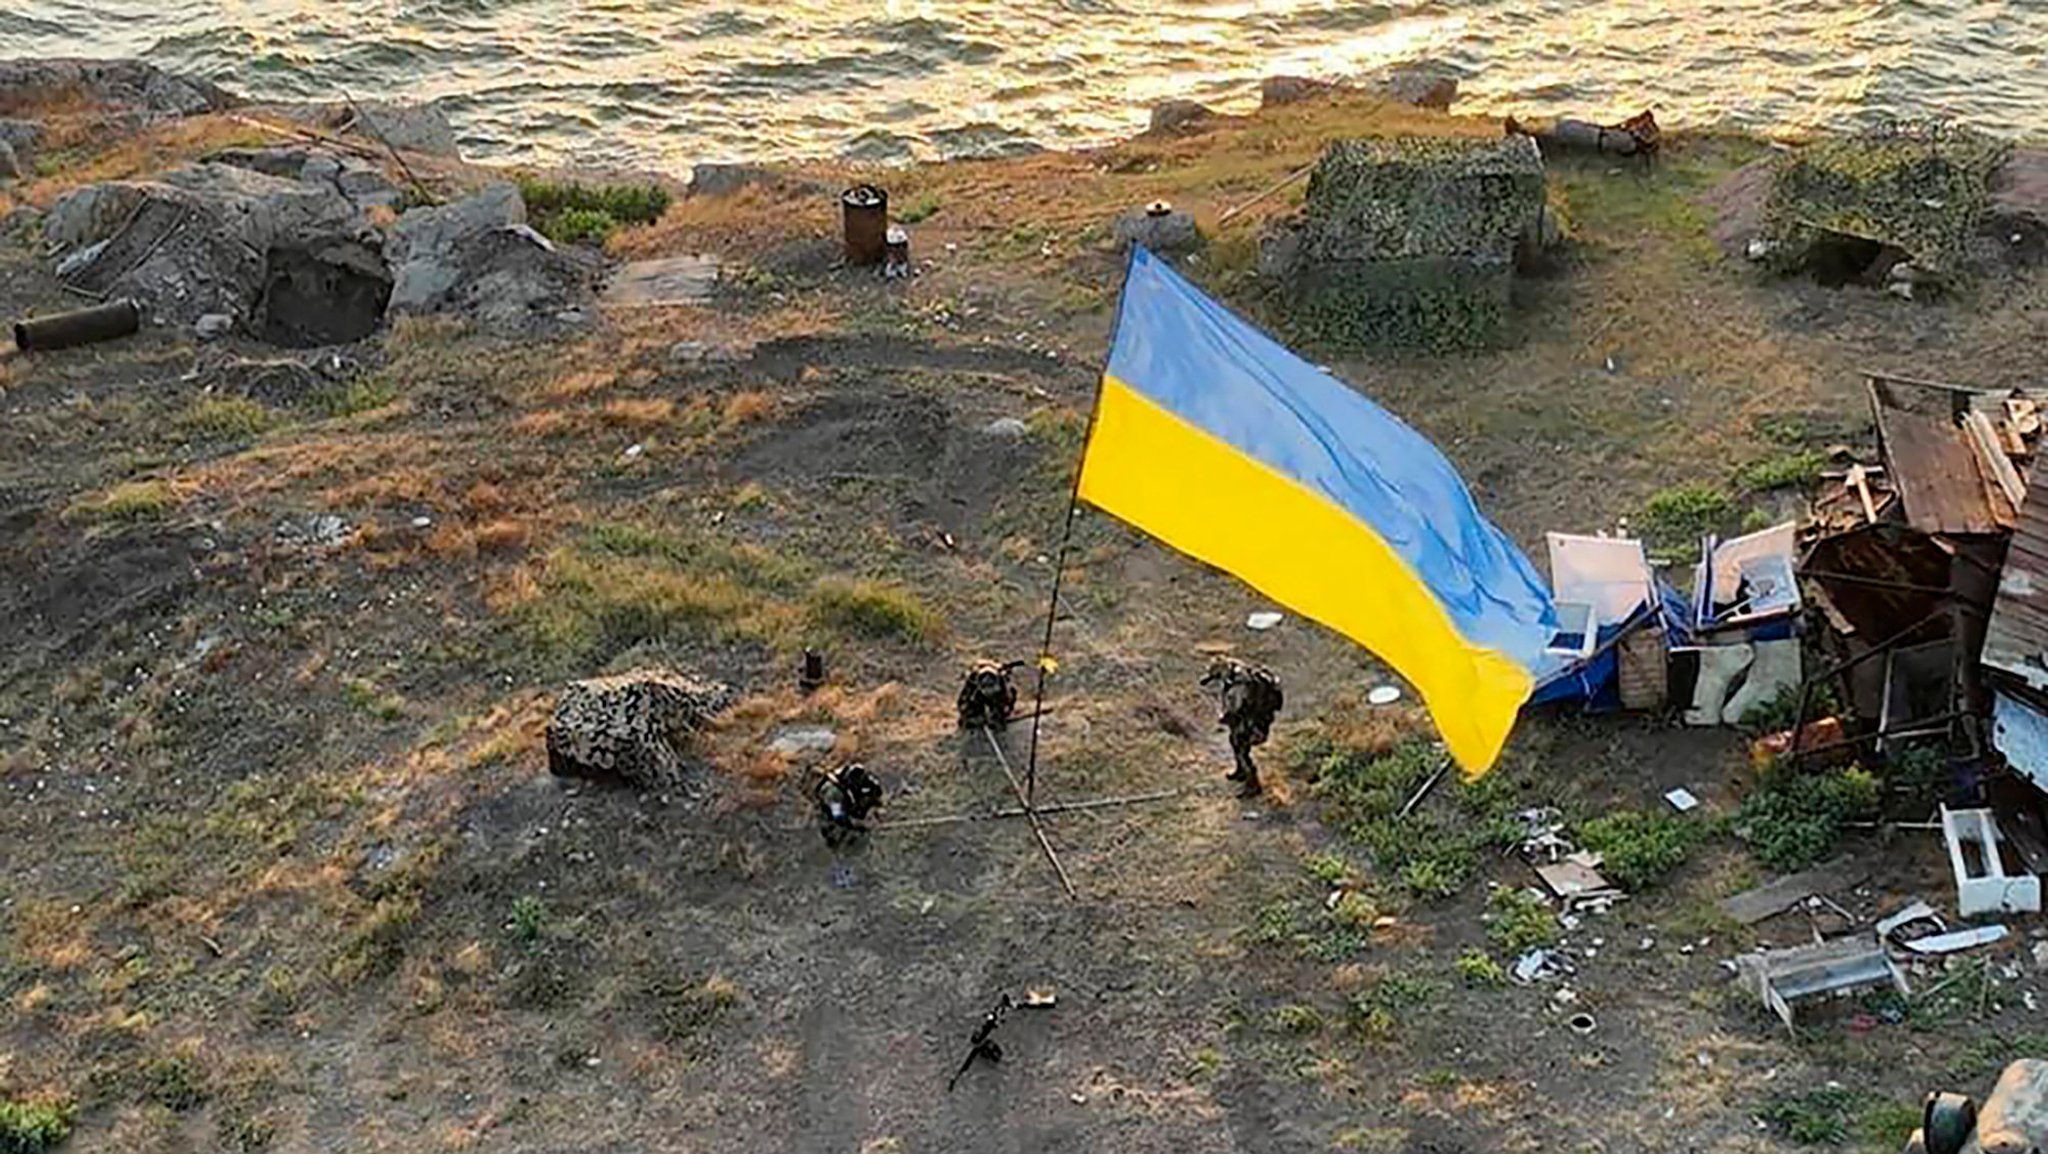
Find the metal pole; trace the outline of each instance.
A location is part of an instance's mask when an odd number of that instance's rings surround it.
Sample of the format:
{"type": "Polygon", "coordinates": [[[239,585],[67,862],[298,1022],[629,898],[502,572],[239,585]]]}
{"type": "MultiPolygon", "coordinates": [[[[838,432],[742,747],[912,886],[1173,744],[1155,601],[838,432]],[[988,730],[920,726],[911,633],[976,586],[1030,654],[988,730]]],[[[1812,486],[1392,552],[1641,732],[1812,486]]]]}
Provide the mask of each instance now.
{"type": "MultiPolygon", "coordinates": [[[[1030,809],[1035,798],[1036,765],[1045,692],[1053,631],[1060,603],[1060,592],[1079,502],[1079,495],[1088,445],[1099,417],[1103,383],[1099,376],[1070,493],[1044,627],[1038,665],[1025,785],[1022,795],[1023,804],[1030,809]]],[[[1110,335],[1110,348],[1113,352],[1121,324],[1123,295],[1138,248],[1134,245],[1127,256],[1119,298],[1119,306],[1110,335]]]]}
{"type": "Polygon", "coordinates": [[[1070,899],[1078,900],[1078,893],[1063,867],[1045,832],[1036,809],[1027,798],[1025,789],[1009,766],[1000,744],[992,731],[985,727],[982,731],[1020,802],[1047,859],[1053,867],[1062,885],[1070,899]]]}

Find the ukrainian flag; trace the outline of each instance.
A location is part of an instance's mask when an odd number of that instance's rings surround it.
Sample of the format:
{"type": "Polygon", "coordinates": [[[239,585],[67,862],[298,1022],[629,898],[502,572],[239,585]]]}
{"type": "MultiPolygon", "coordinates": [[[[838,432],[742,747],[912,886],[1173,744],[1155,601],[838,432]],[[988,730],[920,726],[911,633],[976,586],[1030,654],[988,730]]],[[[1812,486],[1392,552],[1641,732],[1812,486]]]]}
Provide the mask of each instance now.
{"type": "Polygon", "coordinates": [[[1556,627],[1551,597],[1539,576],[1509,538],[1482,517],[1459,474],[1426,439],[1353,389],[1307,363],[1193,287],[1159,259],[1140,248],[1130,262],[1113,344],[1079,478],[1079,497],[1182,551],[1237,576],[1275,601],[1356,641],[1396,669],[1419,690],[1452,754],[1470,775],[1491,768],[1535,682],[1556,627]]]}

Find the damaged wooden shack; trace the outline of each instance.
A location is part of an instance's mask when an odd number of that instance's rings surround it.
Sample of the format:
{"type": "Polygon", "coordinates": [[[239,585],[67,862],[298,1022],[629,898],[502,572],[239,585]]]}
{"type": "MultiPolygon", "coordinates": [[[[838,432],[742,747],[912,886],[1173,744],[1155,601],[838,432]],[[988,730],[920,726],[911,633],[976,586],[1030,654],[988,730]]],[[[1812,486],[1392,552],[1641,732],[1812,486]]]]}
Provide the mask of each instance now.
{"type": "Polygon", "coordinates": [[[1942,818],[1962,890],[1967,875],[2001,874],[2000,843],[2016,852],[2030,874],[2048,869],[2048,828],[2042,786],[2048,783],[2048,496],[2029,504],[2029,489],[2048,483],[2040,442],[2048,389],[1995,391],[1872,373],[1866,381],[1881,462],[1844,461],[1815,505],[1798,574],[1826,625],[1815,645],[1826,664],[1806,679],[1785,755],[1794,762],[1821,756],[1889,755],[1913,743],[1925,743],[1947,755],[1952,803],[1972,799],[1991,811],[1944,810],[1942,818]],[[1825,686],[1845,709],[1824,718],[1825,686]]]}

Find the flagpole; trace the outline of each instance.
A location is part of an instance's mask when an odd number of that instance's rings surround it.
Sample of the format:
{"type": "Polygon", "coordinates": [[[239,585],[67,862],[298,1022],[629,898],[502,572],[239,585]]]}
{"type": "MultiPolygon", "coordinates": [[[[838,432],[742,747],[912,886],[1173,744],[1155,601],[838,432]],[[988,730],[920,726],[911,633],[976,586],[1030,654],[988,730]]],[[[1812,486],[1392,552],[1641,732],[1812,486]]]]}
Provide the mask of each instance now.
{"type": "MultiPolygon", "coordinates": [[[[1038,663],[1033,713],[1026,773],[1024,805],[1028,811],[1035,807],[1036,766],[1053,632],[1058,612],[1060,593],[1078,511],[1082,473],[1088,447],[1099,416],[1104,376],[1107,370],[1107,355],[1104,374],[1098,374],[1088,420],[1076,465],[1056,560],[1050,599],[1046,615],[1038,663]]],[[[1130,271],[1141,248],[1134,243],[1127,254],[1110,333],[1109,349],[1113,352],[1121,325],[1124,293],[1127,288],[1130,271]]]]}

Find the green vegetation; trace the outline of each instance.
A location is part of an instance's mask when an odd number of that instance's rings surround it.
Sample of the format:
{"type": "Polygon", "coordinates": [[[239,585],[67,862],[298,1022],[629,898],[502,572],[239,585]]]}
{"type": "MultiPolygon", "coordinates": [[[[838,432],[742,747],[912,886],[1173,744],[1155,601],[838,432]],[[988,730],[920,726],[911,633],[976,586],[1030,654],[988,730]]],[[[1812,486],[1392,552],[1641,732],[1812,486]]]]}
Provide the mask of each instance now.
{"type": "Polygon", "coordinates": [[[865,578],[854,580],[826,578],[813,589],[808,602],[811,619],[819,625],[856,638],[924,643],[944,634],[944,620],[909,589],[895,582],[865,578]]]}
{"type": "Polygon", "coordinates": [[[1559,939],[1559,928],[1550,908],[1542,898],[1531,891],[1508,887],[1497,887],[1489,895],[1483,919],[1486,923],[1488,938],[1497,949],[1510,956],[1519,956],[1531,950],[1552,945],[1559,939]]]}
{"type": "Polygon", "coordinates": [[[48,1100],[16,1101],[0,1101],[0,1154],[41,1154],[60,1145],[70,1134],[75,1116],[75,1106],[71,1103],[48,1100]]]}
{"type": "Polygon", "coordinates": [[[942,203],[939,197],[933,193],[926,193],[893,214],[897,222],[906,225],[913,225],[921,223],[941,211],[942,203]]]}
{"type": "Polygon", "coordinates": [[[1483,950],[1471,948],[1464,951],[1455,962],[1455,970],[1466,985],[1477,987],[1500,987],[1507,983],[1507,974],[1503,967],[1483,950]]]}
{"type": "Polygon", "coordinates": [[[659,219],[673,202],[670,192],[654,185],[610,185],[588,186],[573,182],[522,180],[519,185],[532,223],[539,232],[557,242],[601,244],[622,225],[651,223],[659,219]]]}
{"type": "Polygon", "coordinates": [[[1312,1006],[1301,1004],[1289,1004],[1277,1007],[1269,1017],[1269,1029],[1278,1032],[1299,1035],[1315,1034],[1322,1029],[1324,1022],[1321,1013],[1312,1006]]]}
{"type": "Polygon", "coordinates": [[[379,720],[391,721],[404,716],[406,702],[403,697],[383,690],[369,679],[357,677],[344,677],[341,683],[345,697],[350,706],[379,720]]]}
{"type": "Polygon", "coordinates": [[[161,520],[175,510],[179,502],[176,490],[163,480],[122,482],[101,493],[77,498],[66,508],[65,517],[70,521],[101,524],[137,524],[161,520]]]}
{"type": "Polygon", "coordinates": [[[145,1098],[174,1112],[183,1113],[195,1109],[206,1101],[208,1096],[195,1063],[186,1055],[168,1055],[151,1061],[143,1068],[142,1079],[145,1098]]]}
{"type": "Polygon", "coordinates": [[[1828,459],[1826,454],[1817,450],[1805,450],[1752,462],[1739,469],[1736,476],[1736,485],[1745,492],[1760,492],[1803,487],[1816,481],[1828,459]]]}
{"type": "Polygon", "coordinates": [[[1646,503],[1637,526],[1652,550],[1691,550],[1705,534],[1724,531],[1739,518],[1739,511],[1734,501],[1720,487],[1700,482],[1689,482],[1662,490],[1652,495],[1646,503]]]}
{"type": "Polygon", "coordinates": [[[1445,984],[1426,974],[1397,972],[1380,977],[1352,996],[1347,1003],[1346,1021],[1351,1029],[1370,1038],[1383,1039],[1393,1036],[1409,1013],[1427,1010],[1445,993],[1445,984]]]}
{"type": "Polygon", "coordinates": [[[1631,811],[1620,811],[1582,822],[1577,829],[1578,844],[1603,856],[1602,874],[1629,891],[1637,891],[1656,883],[1684,862],[1702,825],[1668,815],[1631,811]]]}
{"type": "Polygon", "coordinates": [[[1827,858],[1835,851],[1844,822],[1874,818],[1879,810],[1880,788],[1877,778],[1857,765],[1840,770],[1803,772],[1787,767],[1775,767],[1745,801],[1736,818],[1735,827],[1764,865],[1782,872],[1804,868],[1827,858]]]}
{"type": "Polygon", "coordinates": [[[1757,1115],[1779,1135],[1800,1146],[1830,1145],[1839,1146],[1854,1142],[1858,1149],[1889,1151],[1897,1149],[1920,1122],[1920,1110],[1913,1105],[1894,1102],[1870,1092],[1833,1085],[1808,1091],[1782,1093],[1769,1098],[1757,1115]]]}
{"type": "Polygon", "coordinates": [[[1304,872],[1311,877],[1328,885],[1340,885],[1352,876],[1351,866],[1340,854],[1325,852],[1305,858],[1303,864],[1304,872]]]}
{"type": "Polygon", "coordinates": [[[188,436],[213,440],[244,440],[258,436],[273,427],[276,419],[270,409],[255,401],[240,397],[206,397],[194,401],[174,419],[175,426],[188,436]]]}
{"type": "Polygon", "coordinates": [[[398,395],[396,384],[381,374],[371,374],[313,392],[309,399],[314,410],[324,416],[332,418],[343,418],[380,409],[391,403],[398,395]]]}
{"type": "Polygon", "coordinates": [[[1405,742],[1378,756],[1315,739],[1300,749],[1294,758],[1297,769],[1311,778],[1313,793],[1324,802],[1326,820],[1369,851],[1380,870],[1393,876],[1411,893],[1439,898],[1457,892],[1474,873],[1481,849],[1509,844],[1515,835],[1509,816],[1513,808],[1512,787],[1499,772],[1473,782],[1447,782],[1438,789],[1451,795],[1452,805],[1424,805],[1403,819],[1395,816],[1411,795],[1442,765],[1443,753],[1422,742],[1405,742]]]}
{"type": "MultiPolygon", "coordinates": [[[[1743,727],[1757,733],[1768,734],[1789,730],[1797,720],[1802,690],[1800,685],[1789,685],[1770,698],[1751,707],[1742,717],[1743,727]]],[[[1832,682],[1812,683],[1807,691],[1806,718],[1808,722],[1837,715],[1842,710],[1832,682]]]]}
{"type": "Polygon", "coordinates": [[[548,925],[549,915],[546,905],[540,898],[532,895],[523,895],[514,900],[507,930],[512,939],[524,949],[530,952],[539,945],[548,925]]]}

